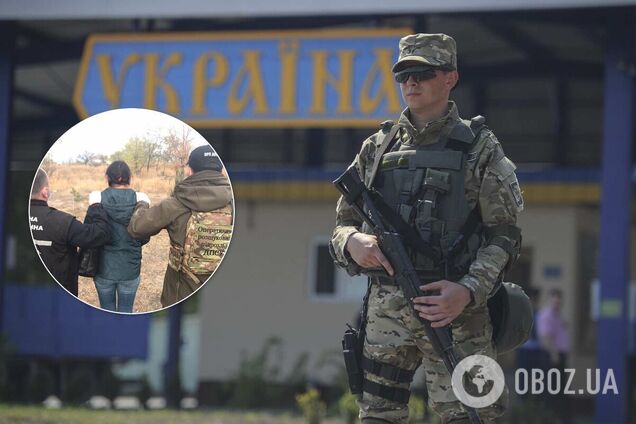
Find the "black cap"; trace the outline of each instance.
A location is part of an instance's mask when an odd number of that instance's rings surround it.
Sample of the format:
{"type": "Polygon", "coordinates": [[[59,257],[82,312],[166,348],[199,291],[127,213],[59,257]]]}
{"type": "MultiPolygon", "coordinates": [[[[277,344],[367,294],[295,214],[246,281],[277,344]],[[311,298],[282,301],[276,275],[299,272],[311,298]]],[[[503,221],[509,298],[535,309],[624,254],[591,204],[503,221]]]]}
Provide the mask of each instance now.
{"type": "Polygon", "coordinates": [[[196,148],[191,152],[188,160],[188,164],[194,173],[204,170],[212,170],[221,171],[222,167],[221,162],[213,148],[208,144],[196,148]]]}

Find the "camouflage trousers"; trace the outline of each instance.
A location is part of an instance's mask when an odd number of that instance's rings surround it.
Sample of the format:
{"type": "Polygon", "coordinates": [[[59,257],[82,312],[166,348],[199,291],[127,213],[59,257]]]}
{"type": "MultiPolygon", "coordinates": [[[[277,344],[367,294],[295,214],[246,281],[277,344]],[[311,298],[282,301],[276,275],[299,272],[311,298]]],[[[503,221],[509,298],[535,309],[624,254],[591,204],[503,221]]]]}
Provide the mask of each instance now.
{"type": "MultiPolygon", "coordinates": [[[[424,329],[398,287],[373,284],[369,297],[364,355],[370,359],[409,370],[415,370],[422,364],[425,370],[425,377],[429,398],[429,406],[442,417],[442,423],[461,422],[468,422],[466,412],[453,393],[450,376],[442,360],[433,350],[424,329]]],[[[495,358],[496,354],[492,341],[492,327],[487,307],[466,308],[452,324],[453,339],[456,343],[455,350],[460,359],[473,354],[479,354],[495,358]]],[[[373,422],[407,423],[409,413],[407,404],[385,399],[365,392],[359,401],[361,419],[367,418],[373,422]]],[[[490,406],[477,411],[484,422],[488,422],[504,413],[507,402],[507,387],[497,402],[490,406]]],[[[410,383],[398,383],[365,371],[365,378],[371,381],[392,387],[408,389],[410,383]]]]}

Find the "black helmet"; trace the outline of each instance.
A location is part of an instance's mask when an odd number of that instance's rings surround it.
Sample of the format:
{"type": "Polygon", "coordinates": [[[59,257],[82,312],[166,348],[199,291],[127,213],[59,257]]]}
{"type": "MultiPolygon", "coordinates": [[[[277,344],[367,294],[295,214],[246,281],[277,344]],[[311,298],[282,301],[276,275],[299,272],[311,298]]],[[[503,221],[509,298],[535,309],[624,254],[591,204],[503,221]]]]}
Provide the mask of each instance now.
{"type": "Polygon", "coordinates": [[[503,282],[497,291],[488,301],[489,312],[493,328],[493,340],[497,349],[497,353],[500,354],[513,350],[522,344],[529,338],[533,324],[533,311],[531,301],[520,286],[507,282],[503,282]]]}

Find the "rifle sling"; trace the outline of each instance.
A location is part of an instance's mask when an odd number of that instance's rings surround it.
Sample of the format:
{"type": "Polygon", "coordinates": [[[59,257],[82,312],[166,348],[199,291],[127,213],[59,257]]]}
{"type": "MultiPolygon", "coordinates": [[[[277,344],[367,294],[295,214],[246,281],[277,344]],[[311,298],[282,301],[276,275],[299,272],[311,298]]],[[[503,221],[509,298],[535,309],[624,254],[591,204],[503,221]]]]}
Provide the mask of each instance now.
{"type": "Polygon", "coordinates": [[[372,187],[373,182],[377,173],[377,171],[384,155],[389,148],[398,131],[401,126],[394,124],[391,129],[388,133],[383,133],[384,137],[383,141],[380,146],[376,151],[370,177],[366,187],[372,187]]]}

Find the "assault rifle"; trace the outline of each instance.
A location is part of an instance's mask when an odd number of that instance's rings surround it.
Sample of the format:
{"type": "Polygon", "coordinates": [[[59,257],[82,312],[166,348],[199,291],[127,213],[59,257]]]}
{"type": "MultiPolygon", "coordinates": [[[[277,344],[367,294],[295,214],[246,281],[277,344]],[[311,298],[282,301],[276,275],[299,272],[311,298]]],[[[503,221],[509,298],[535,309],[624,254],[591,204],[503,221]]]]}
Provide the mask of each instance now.
{"type": "MultiPolygon", "coordinates": [[[[334,185],[342,194],[344,199],[366,224],[370,227],[377,238],[379,246],[393,267],[395,278],[410,306],[414,309],[413,299],[423,294],[419,288],[420,284],[420,279],[411,261],[402,241],[403,236],[382,216],[376,203],[374,195],[361,180],[358,171],[352,164],[343,174],[334,181],[334,185]]],[[[441,357],[448,371],[451,376],[459,361],[454,351],[451,332],[449,328],[433,328],[430,321],[422,318],[416,310],[415,315],[422,324],[435,352],[441,357]]],[[[483,422],[474,408],[464,405],[466,411],[472,424],[482,424],[483,422]]],[[[439,259],[433,258],[438,265],[444,266],[439,259]]]]}

